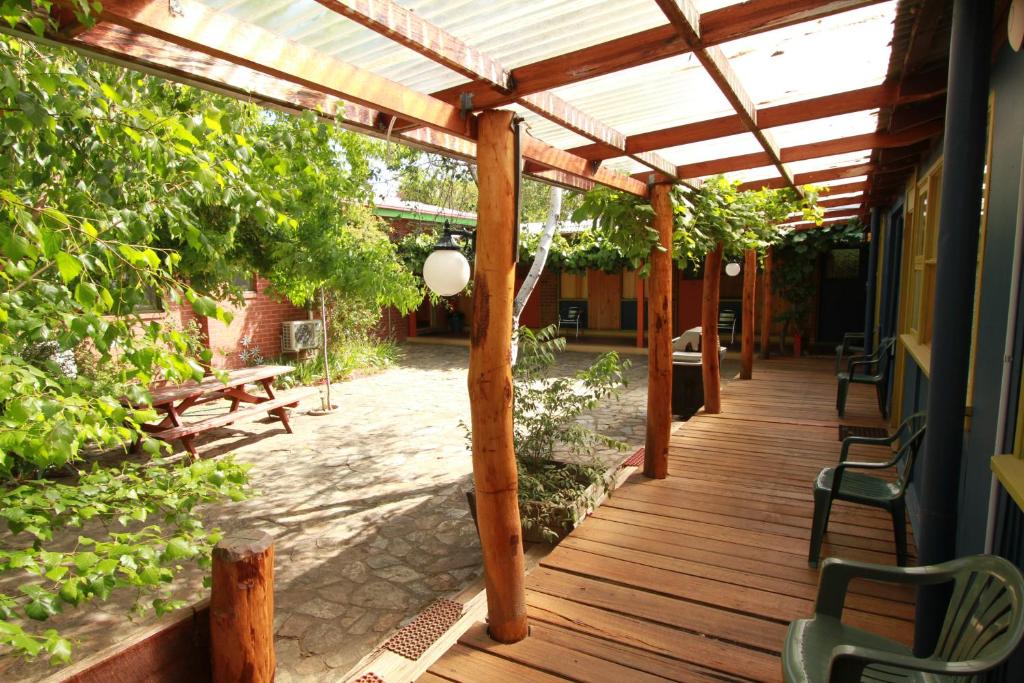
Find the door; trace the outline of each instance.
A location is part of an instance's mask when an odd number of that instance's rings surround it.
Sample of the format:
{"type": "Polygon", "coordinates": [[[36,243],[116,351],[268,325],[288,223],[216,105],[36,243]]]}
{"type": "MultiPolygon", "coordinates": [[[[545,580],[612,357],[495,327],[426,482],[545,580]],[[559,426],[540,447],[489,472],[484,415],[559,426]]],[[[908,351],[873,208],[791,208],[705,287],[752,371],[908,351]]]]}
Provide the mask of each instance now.
{"type": "Polygon", "coordinates": [[[818,341],[840,343],[846,332],[861,331],[864,325],[866,294],[867,260],[867,247],[862,247],[832,249],[823,256],[823,276],[821,280],[821,290],[818,321],[818,341]]]}

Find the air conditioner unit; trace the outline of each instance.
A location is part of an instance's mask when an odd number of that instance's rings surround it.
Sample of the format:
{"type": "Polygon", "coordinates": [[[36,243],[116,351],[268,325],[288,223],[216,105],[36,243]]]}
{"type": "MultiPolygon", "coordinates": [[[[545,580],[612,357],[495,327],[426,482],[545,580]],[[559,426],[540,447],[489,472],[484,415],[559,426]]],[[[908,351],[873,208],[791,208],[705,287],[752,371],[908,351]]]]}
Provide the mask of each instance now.
{"type": "Polygon", "coordinates": [[[297,352],[304,349],[315,348],[321,345],[323,332],[321,320],[304,320],[302,321],[289,321],[283,323],[282,336],[282,352],[297,352]]]}

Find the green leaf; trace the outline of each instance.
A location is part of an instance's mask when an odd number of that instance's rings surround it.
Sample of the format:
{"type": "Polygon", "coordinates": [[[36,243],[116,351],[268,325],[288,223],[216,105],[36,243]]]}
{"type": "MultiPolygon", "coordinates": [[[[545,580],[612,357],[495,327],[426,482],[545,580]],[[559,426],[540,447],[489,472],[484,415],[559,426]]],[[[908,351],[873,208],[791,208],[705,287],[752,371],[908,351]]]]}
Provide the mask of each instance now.
{"type": "Polygon", "coordinates": [[[65,283],[69,283],[81,274],[83,268],[81,262],[69,253],[61,251],[57,253],[55,259],[61,276],[65,283]]]}

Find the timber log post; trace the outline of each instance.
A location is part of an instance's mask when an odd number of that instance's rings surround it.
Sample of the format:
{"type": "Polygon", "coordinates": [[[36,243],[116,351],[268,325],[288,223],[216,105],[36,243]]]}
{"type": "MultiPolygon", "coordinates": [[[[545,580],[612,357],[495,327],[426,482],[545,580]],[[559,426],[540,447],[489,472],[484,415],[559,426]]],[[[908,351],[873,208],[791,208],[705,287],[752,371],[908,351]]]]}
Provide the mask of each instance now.
{"type": "Polygon", "coordinates": [[[757,270],[757,258],[756,253],[752,248],[745,251],[742,297],[741,336],[741,369],[740,378],[747,380],[752,378],[754,336],[754,316],[757,270]]]}
{"type": "Polygon", "coordinates": [[[211,674],[213,683],[269,683],[274,680],[276,664],[273,627],[274,599],[273,591],[274,557],[273,537],[269,533],[252,530],[229,534],[217,544],[213,551],[212,584],[210,603],[211,674]]]}
{"type": "Polygon", "coordinates": [[[652,249],[650,259],[648,329],[648,352],[649,366],[646,437],[644,463],[644,474],[649,478],[664,479],[668,472],[668,450],[671,431],[672,367],[672,243],[673,213],[670,196],[671,186],[667,184],[656,184],[651,189],[651,203],[655,211],[654,227],[658,234],[660,248],[652,249]]]}
{"type": "Polygon", "coordinates": [[[493,110],[480,113],[477,140],[479,198],[468,387],[471,407],[473,469],[479,533],[485,572],[489,635],[498,642],[511,643],[524,639],[528,632],[525,601],[525,568],[517,487],[517,467],[513,443],[511,348],[513,301],[515,279],[514,230],[516,224],[515,185],[516,166],[512,111],[493,110]]]}
{"type": "Polygon", "coordinates": [[[721,271],[723,252],[723,245],[720,241],[716,247],[706,255],[703,279],[702,312],[702,375],[704,390],[704,412],[711,414],[721,413],[720,384],[720,343],[718,331],[719,298],[721,271]]]}

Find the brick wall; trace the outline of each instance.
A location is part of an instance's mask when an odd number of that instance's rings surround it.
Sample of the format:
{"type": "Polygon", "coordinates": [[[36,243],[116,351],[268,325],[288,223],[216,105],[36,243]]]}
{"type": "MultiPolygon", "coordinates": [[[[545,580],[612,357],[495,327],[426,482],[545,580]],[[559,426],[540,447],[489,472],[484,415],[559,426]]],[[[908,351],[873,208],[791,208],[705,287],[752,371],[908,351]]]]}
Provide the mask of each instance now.
{"type": "Polygon", "coordinates": [[[308,311],[293,305],[285,299],[271,295],[268,291],[269,283],[265,278],[256,277],[255,290],[245,293],[244,306],[238,307],[225,303],[221,304],[234,315],[232,322],[228,325],[214,319],[206,319],[206,332],[209,346],[214,354],[213,366],[224,368],[235,368],[245,366],[239,355],[243,350],[241,340],[248,336],[252,341],[252,345],[258,348],[267,362],[281,355],[281,331],[283,322],[308,319],[308,311]]]}

